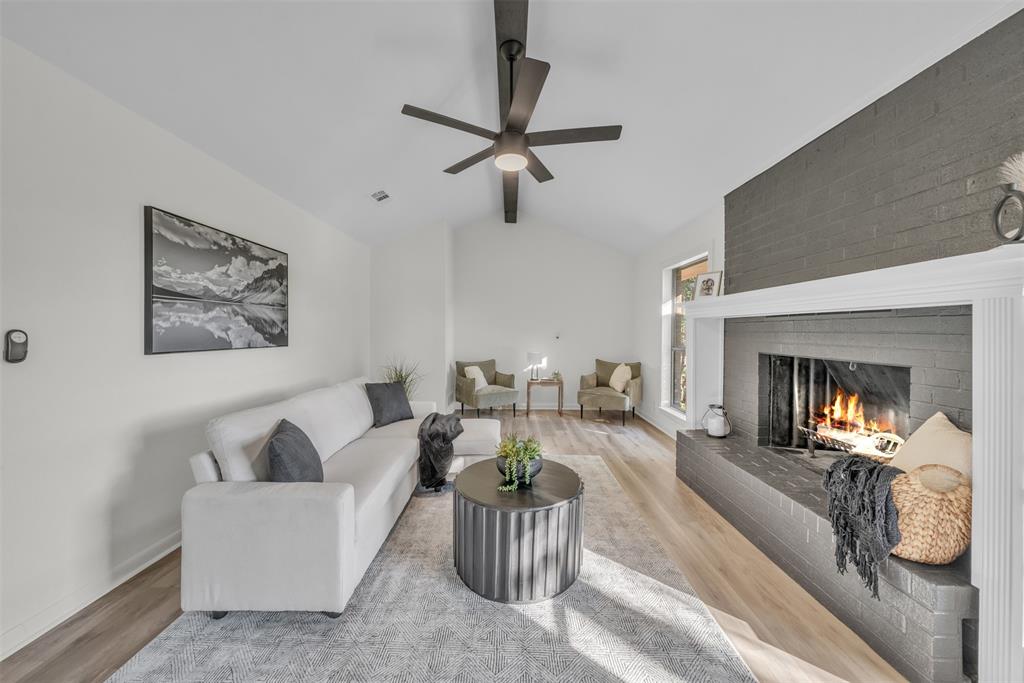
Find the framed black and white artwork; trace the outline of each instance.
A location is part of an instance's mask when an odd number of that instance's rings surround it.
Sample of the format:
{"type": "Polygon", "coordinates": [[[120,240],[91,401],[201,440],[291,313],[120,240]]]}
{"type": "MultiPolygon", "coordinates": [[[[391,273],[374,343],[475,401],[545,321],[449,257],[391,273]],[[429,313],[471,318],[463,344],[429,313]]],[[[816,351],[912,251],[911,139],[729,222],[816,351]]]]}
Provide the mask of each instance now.
{"type": "Polygon", "coordinates": [[[145,214],[145,354],[154,354],[284,346],[288,346],[288,254],[152,206],[146,206],[145,214]]]}

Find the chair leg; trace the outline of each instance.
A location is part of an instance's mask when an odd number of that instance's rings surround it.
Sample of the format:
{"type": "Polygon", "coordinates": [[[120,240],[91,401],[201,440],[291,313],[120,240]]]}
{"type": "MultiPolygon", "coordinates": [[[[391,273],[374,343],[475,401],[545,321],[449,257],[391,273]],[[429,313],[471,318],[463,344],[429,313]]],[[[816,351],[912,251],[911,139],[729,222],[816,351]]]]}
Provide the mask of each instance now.
{"type": "Polygon", "coordinates": [[[602,412],[602,408],[600,405],[598,410],[600,415],[602,412]]]}
{"type": "Polygon", "coordinates": [[[516,416],[516,403],[513,403],[512,406],[513,414],[513,418],[517,417],[516,416]]]}
{"type": "Polygon", "coordinates": [[[330,612],[326,611],[324,612],[323,612],[326,616],[332,619],[336,619],[340,617],[342,613],[340,612],[330,612]]]}
{"type": "Polygon", "coordinates": [[[580,418],[582,421],[583,417],[583,406],[581,403],[580,408],[580,418]]]}
{"type": "Polygon", "coordinates": [[[635,420],[636,413],[635,408],[635,406],[633,406],[631,410],[632,410],[632,418],[635,420]]]}
{"type": "Polygon", "coordinates": [[[621,411],[622,415],[621,414],[622,422],[622,426],[625,426],[625,419],[626,411],[625,410],[621,411]]]}
{"type": "Polygon", "coordinates": [[[481,409],[477,408],[477,418],[481,417],[480,416],[480,410],[481,409]]]}
{"type": "Polygon", "coordinates": [[[227,613],[226,611],[212,611],[210,615],[212,619],[217,620],[221,619],[225,617],[227,613]]]}
{"type": "Polygon", "coordinates": [[[465,415],[465,406],[464,402],[462,403],[461,404],[461,411],[462,415],[465,415]]]}
{"type": "Polygon", "coordinates": [[[493,414],[494,408],[492,405],[490,408],[490,414],[494,415],[493,414]]]}

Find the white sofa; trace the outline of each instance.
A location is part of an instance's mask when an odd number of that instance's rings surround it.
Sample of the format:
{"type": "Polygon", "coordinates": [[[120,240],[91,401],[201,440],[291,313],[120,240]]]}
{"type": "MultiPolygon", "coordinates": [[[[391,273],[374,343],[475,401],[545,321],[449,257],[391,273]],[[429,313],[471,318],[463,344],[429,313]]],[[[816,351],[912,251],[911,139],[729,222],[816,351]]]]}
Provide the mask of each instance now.
{"type": "MultiPolygon", "coordinates": [[[[407,503],[418,481],[418,428],[422,418],[435,410],[433,402],[412,402],[414,418],[373,429],[372,411],[365,392],[366,379],[361,378],[298,395],[283,401],[213,419],[206,431],[211,450],[193,456],[190,462],[197,485],[185,494],[182,505],[181,609],[221,612],[240,610],[283,611],[317,611],[340,613],[407,503]],[[276,483],[267,481],[266,443],[281,419],[292,421],[307,433],[323,460],[324,483],[276,483]]],[[[463,419],[464,432],[456,439],[453,472],[476,460],[492,456],[500,435],[499,421],[490,419],[463,419]]]]}

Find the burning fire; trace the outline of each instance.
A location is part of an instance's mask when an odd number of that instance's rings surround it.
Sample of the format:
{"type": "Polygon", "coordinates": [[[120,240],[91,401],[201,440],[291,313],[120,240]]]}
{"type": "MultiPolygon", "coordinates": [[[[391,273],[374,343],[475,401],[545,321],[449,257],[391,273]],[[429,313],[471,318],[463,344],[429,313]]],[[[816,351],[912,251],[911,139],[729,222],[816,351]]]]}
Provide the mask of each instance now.
{"type": "Polygon", "coordinates": [[[886,420],[866,420],[863,405],[860,398],[856,393],[848,394],[840,388],[836,393],[834,400],[829,404],[822,405],[815,415],[818,425],[854,433],[869,435],[881,432],[895,432],[894,426],[886,420]]]}

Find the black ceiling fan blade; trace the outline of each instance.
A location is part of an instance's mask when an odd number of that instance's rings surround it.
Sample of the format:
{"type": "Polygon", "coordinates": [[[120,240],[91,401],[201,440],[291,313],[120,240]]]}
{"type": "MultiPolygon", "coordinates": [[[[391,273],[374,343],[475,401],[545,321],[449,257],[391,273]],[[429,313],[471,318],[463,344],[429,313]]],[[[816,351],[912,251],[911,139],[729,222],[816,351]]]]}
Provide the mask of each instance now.
{"type": "Polygon", "coordinates": [[[514,171],[506,171],[502,173],[504,213],[505,215],[505,223],[517,223],[517,218],[518,188],[519,184],[519,173],[514,171]]]}
{"type": "Polygon", "coordinates": [[[494,155],[494,148],[493,145],[445,169],[444,172],[452,174],[456,174],[494,155]]]}
{"type": "Polygon", "coordinates": [[[540,184],[550,180],[554,177],[547,168],[532,151],[527,150],[527,156],[528,162],[527,169],[540,184]]]}
{"type": "Polygon", "coordinates": [[[533,113],[551,65],[543,61],[526,58],[520,69],[516,82],[514,93],[505,125],[505,130],[513,130],[521,133],[525,132],[533,113]]]}
{"type": "Polygon", "coordinates": [[[501,128],[504,129],[512,97],[512,92],[522,60],[514,61],[511,68],[508,60],[501,50],[502,44],[508,41],[516,41],[521,44],[524,55],[527,42],[528,0],[494,0],[497,74],[498,75],[499,109],[501,128]]]}
{"type": "Polygon", "coordinates": [[[403,114],[441,125],[473,134],[492,140],[497,136],[497,133],[478,126],[427,110],[407,104],[401,110],[403,114]]]}
{"type": "Polygon", "coordinates": [[[527,135],[529,146],[537,146],[567,144],[601,141],[611,141],[619,139],[622,129],[621,124],[611,126],[602,126],[532,132],[527,135]]]}

